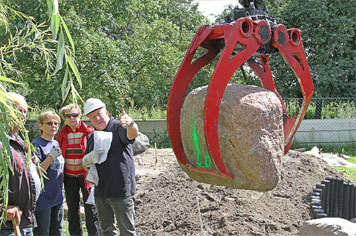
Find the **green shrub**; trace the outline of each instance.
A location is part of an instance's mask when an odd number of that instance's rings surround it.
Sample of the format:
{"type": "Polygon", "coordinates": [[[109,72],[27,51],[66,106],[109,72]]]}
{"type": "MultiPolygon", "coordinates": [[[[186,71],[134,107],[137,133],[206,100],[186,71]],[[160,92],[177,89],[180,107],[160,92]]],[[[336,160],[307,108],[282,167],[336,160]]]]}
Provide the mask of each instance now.
{"type": "MultiPolygon", "coordinates": [[[[314,98],[310,103],[306,112],[305,119],[324,119],[345,118],[356,118],[356,109],[355,104],[352,98],[314,98]],[[317,117],[316,113],[320,113],[320,117],[317,117]]],[[[300,109],[303,99],[295,98],[294,99],[286,98],[284,100],[289,116],[295,116],[299,113],[300,109]]]]}
{"type": "Polygon", "coordinates": [[[130,107],[126,113],[131,117],[134,119],[141,119],[145,120],[150,119],[166,119],[167,113],[167,111],[160,108],[153,108],[149,109],[145,108],[138,108],[130,107]]]}
{"type": "Polygon", "coordinates": [[[150,147],[154,147],[156,142],[157,148],[171,148],[171,144],[169,135],[167,130],[167,132],[163,133],[150,133],[146,134],[150,141],[150,147]]]}

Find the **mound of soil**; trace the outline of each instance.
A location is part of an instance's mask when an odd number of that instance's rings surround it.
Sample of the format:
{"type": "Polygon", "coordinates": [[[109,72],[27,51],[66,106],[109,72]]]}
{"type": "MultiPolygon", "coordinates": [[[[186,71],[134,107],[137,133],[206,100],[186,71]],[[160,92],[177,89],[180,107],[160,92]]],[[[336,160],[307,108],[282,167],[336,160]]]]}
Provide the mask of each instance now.
{"type": "Polygon", "coordinates": [[[236,189],[200,183],[189,178],[179,166],[172,149],[158,149],[156,154],[154,149],[149,149],[144,153],[136,156],[136,172],[137,185],[136,204],[136,227],[138,235],[165,235],[169,236],[196,235],[220,235],[296,235],[304,222],[312,218],[310,207],[311,192],[325,177],[329,176],[342,178],[346,180],[342,175],[319,158],[292,150],[282,158],[281,178],[276,188],[268,192],[261,192],[236,189]]]}

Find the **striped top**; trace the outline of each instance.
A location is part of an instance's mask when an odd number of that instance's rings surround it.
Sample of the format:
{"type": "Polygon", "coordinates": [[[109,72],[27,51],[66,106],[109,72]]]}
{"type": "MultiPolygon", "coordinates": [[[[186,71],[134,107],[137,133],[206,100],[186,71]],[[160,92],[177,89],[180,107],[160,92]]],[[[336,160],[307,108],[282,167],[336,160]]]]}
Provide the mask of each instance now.
{"type": "Polygon", "coordinates": [[[82,165],[82,159],[83,155],[81,150],[80,141],[83,134],[82,132],[74,132],[70,129],[69,128],[68,137],[68,144],[67,148],[65,152],[65,168],[64,172],[67,174],[75,176],[82,175],[85,173],[84,169],[82,165]]]}

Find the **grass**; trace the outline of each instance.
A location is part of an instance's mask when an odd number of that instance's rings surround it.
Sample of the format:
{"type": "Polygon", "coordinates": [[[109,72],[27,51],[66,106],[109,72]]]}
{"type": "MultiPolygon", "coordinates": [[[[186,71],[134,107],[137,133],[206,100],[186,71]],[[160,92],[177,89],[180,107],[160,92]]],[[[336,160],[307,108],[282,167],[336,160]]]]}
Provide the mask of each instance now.
{"type": "MultiPolygon", "coordinates": [[[[355,182],[356,182],[356,168],[337,167],[333,167],[340,172],[346,177],[355,182]]],[[[356,155],[353,155],[353,157],[347,160],[350,162],[354,164],[356,164],[356,155]]]]}
{"type": "MultiPolygon", "coordinates": [[[[62,235],[63,236],[70,236],[69,231],[69,224],[66,214],[65,214],[63,222],[62,235]]],[[[85,219],[86,218],[82,217],[82,226],[83,236],[88,235],[85,223],[85,219]]]]}
{"type": "Polygon", "coordinates": [[[65,236],[70,235],[69,232],[69,225],[67,217],[65,215],[63,222],[62,235],[65,236]]]}
{"type": "Polygon", "coordinates": [[[353,181],[356,182],[356,168],[350,168],[338,166],[334,167],[334,168],[343,174],[344,176],[353,181]]]}

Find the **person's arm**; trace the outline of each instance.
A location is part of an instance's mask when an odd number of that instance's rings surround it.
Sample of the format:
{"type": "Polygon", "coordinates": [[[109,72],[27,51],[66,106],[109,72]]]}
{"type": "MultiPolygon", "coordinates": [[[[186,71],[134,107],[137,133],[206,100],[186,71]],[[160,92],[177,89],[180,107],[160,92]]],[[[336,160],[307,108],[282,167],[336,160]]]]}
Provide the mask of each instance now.
{"type": "MultiPolygon", "coordinates": [[[[40,167],[41,167],[42,174],[45,173],[46,173],[46,171],[49,167],[54,161],[54,160],[49,154],[46,159],[40,163],[40,167]]],[[[39,170],[38,171],[39,173],[39,170]]]]}
{"type": "Polygon", "coordinates": [[[22,213],[19,207],[17,206],[12,205],[8,205],[7,208],[7,216],[6,220],[8,221],[12,221],[15,220],[16,225],[19,225],[21,221],[21,217],[22,213]]]}
{"type": "Polygon", "coordinates": [[[52,146],[52,147],[49,154],[47,156],[40,164],[41,169],[42,173],[46,173],[45,172],[49,167],[57,158],[57,157],[61,155],[61,151],[60,147],[52,146]]]}
{"type": "Polygon", "coordinates": [[[136,138],[138,135],[138,127],[136,123],[132,120],[132,122],[129,126],[128,124],[127,131],[127,136],[128,140],[132,140],[136,138]]]}
{"type": "Polygon", "coordinates": [[[128,140],[134,140],[138,135],[138,127],[137,125],[132,118],[127,115],[123,108],[122,108],[121,112],[122,112],[120,119],[122,126],[127,127],[127,136],[128,140]]]}
{"type": "MultiPolygon", "coordinates": [[[[15,222],[17,226],[20,224],[22,212],[19,207],[20,206],[9,205],[8,204],[6,209],[4,209],[4,205],[3,201],[2,192],[0,195],[0,216],[2,216],[4,210],[6,210],[6,212],[5,216],[7,221],[10,221],[15,220],[15,222]]],[[[0,152],[2,148],[2,143],[0,141],[0,152]]],[[[2,178],[1,176],[0,180],[0,182],[2,178]]]]}
{"type": "Polygon", "coordinates": [[[5,216],[5,220],[10,221],[14,221],[17,226],[20,224],[21,220],[22,211],[20,210],[19,206],[11,205],[7,205],[7,207],[8,208],[4,209],[4,207],[2,200],[0,202],[0,214],[2,217],[3,211],[6,210],[6,214],[3,216],[5,216]]]}

